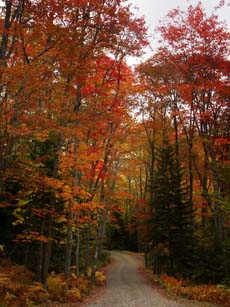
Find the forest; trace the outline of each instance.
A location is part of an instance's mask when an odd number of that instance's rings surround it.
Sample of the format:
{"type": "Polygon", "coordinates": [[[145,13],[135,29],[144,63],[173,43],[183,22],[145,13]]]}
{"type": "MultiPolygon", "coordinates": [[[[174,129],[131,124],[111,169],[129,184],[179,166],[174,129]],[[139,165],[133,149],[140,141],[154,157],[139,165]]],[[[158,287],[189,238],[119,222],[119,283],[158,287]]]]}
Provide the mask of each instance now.
{"type": "Polygon", "coordinates": [[[28,299],[45,299],[43,289],[58,287],[58,278],[62,277],[70,296],[80,297],[80,291],[71,292],[73,280],[82,279],[83,284],[99,282],[105,277],[97,271],[107,260],[107,250],[126,250],[144,253],[146,265],[158,276],[162,275],[177,279],[189,280],[194,284],[218,285],[227,290],[230,286],[230,47],[230,35],[228,27],[214,14],[208,15],[200,3],[195,6],[190,5],[185,11],[174,9],[160,22],[156,31],[160,38],[159,46],[148,58],[132,68],[126,60],[130,57],[141,58],[150,41],[144,19],[136,16],[134,8],[125,0],[6,0],[0,2],[0,211],[0,306],[31,306],[28,299]],[[18,266],[20,280],[33,273],[33,288],[23,296],[20,291],[25,285],[17,288],[10,279],[11,271],[2,272],[9,264],[18,266]],[[20,296],[16,305],[12,304],[14,296],[20,296]]]}

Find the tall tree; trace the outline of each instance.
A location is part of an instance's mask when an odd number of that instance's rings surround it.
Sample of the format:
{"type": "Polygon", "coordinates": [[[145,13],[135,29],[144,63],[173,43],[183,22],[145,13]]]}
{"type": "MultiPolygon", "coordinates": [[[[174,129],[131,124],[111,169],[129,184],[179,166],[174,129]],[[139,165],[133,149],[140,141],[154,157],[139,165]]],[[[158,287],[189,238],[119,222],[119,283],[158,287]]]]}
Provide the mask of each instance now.
{"type": "Polygon", "coordinates": [[[170,272],[174,274],[177,272],[182,274],[191,273],[194,262],[194,242],[195,238],[194,233],[194,217],[192,205],[190,201],[187,187],[183,177],[183,170],[180,164],[178,163],[175,150],[173,149],[172,145],[165,143],[163,148],[159,152],[157,161],[158,163],[154,187],[155,205],[155,211],[153,217],[153,232],[152,236],[155,244],[163,243],[169,249],[170,272]]]}

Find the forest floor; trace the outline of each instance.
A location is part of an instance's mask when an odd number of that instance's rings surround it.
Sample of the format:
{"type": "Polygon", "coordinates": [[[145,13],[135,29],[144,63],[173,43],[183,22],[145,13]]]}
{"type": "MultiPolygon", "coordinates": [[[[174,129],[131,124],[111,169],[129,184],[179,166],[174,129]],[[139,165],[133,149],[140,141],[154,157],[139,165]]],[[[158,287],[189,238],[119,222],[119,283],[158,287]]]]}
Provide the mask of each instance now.
{"type": "Polygon", "coordinates": [[[166,295],[165,291],[159,287],[151,284],[151,282],[142,274],[140,269],[143,265],[140,256],[131,253],[119,252],[112,252],[111,255],[114,261],[107,275],[107,287],[104,291],[94,297],[93,302],[86,303],[85,307],[106,307],[110,306],[115,307],[184,307],[215,307],[215,306],[207,303],[194,301],[178,298],[172,298],[166,295]]]}

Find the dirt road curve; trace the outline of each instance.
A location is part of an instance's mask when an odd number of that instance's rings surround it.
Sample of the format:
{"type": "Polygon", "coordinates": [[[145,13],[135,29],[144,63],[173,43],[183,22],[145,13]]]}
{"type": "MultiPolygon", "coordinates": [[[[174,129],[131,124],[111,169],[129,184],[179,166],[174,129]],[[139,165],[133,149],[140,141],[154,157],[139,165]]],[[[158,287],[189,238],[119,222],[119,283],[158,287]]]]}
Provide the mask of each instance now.
{"type": "Polygon", "coordinates": [[[112,268],[109,272],[107,278],[107,289],[104,295],[86,307],[193,307],[208,306],[204,304],[200,305],[199,303],[195,304],[190,302],[188,304],[174,301],[167,298],[163,296],[156,290],[152,287],[150,283],[143,278],[137,271],[138,264],[138,260],[135,256],[125,253],[113,252],[112,255],[115,261],[115,263],[112,268]]]}

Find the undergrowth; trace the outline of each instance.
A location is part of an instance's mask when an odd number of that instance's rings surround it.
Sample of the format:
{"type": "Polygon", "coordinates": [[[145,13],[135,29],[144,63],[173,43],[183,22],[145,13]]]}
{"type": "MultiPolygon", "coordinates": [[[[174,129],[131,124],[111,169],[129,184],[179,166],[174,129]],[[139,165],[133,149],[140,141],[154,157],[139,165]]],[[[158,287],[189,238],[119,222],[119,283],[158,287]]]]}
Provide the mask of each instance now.
{"type": "MultiPolygon", "coordinates": [[[[43,288],[42,284],[34,281],[34,274],[25,267],[13,264],[9,261],[4,259],[0,259],[0,307],[39,307],[40,305],[45,306],[47,302],[51,301],[65,303],[75,303],[81,301],[83,297],[89,295],[92,288],[92,285],[90,281],[90,276],[86,277],[82,275],[76,276],[73,272],[68,280],[65,281],[64,274],[58,274],[52,273],[48,276],[47,283],[47,290],[43,288]],[[68,285],[68,291],[67,288],[67,283],[68,285]]],[[[103,272],[98,271],[96,274],[96,285],[104,285],[106,281],[106,278],[103,272]]]]}
{"type": "Polygon", "coordinates": [[[223,307],[230,307],[230,289],[225,286],[221,285],[204,284],[200,285],[191,285],[189,282],[182,279],[178,279],[172,276],[168,276],[167,274],[161,274],[159,278],[152,274],[150,274],[151,280],[163,286],[167,290],[174,293],[179,296],[185,297],[192,300],[196,300],[202,302],[206,302],[217,305],[223,307]]]}

